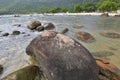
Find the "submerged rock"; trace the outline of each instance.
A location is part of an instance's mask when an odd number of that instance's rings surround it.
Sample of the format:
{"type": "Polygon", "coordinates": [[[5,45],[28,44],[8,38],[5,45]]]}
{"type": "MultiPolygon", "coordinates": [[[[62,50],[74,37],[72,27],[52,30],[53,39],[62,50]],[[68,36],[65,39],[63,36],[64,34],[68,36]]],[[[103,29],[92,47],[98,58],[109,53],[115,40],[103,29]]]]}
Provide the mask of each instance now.
{"type": "Polygon", "coordinates": [[[108,31],[104,31],[100,33],[100,35],[111,38],[120,38],[120,33],[108,31]]]}
{"type": "Polygon", "coordinates": [[[3,70],[3,66],[1,64],[0,66],[0,74],[2,74],[3,70]]]}
{"type": "Polygon", "coordinates": [[[78,29],[83,27],[83,26],[78,24],[74,24],[73,27],[74,28],[78,29]]]}
{"type": "Polygon", "coordinates": [[[26,53],[29,55],[34,56],[38,61],[39,62],[42,69],[44,73],[45,73],[48,80],[97,80],[98,78],[98,73],[99,73],[97,64],[96,63],[92,56],[86,48],[81,45],[81,44],[74,40],[64,35],[51,31],[46,31],[44,32],[33,40],[28,46],[26,49],[26,53]]]}
{"type": "Polygon", "coordinates": [[[55,25],[52,23],[46,23],[44,26],[45,30],[50,30],[55,28],[55,25]]]}
{"type": "Polygon", "coordinates": [[[120,71],[116,66],[112,64],[108,61],[105,59],[99,57],[95,57],[97,64],[99,67],[100,71],[100,75],[103,75],[99,78],[103,78],[101,79],[99,80],[120,80],[120,71]]]}
{"type": "Polygon", "coordinates": [[[91,42],[95,41],[95,39],[90,33],[84,32],[77,32],[75,35],[76,37],[82,41],[87,42],[91,42]]]}
{"type": "Polygon", "coordinates": [[[20,33],[20,31],[13,31],[12,35],[19,35],[20,33]]]}
{"type": "Polygon", "coordinates": [[[31,21],[28,26],[28,28],[32,30],[38,28],[36,27],[41,26],[41,22],[37,20],[33,20],[35,21],[31,21]]]}
{"type": "Polygon", "coordinates": [[[36,80],[34,79],[38,76],[39,72],[39,67],[34,65],[30,65],[32,66],[28,66],[24,68],[10,74],[1,80],[36,80]]]}
{"type": "Polygon", "coordinates": [[[3,33],[2,36],[8,36],[10,34],[8,33],[3,33]]]}
{"type": "Polygon", "coordinates": [[[109,51],[99,51],[97,52],[92,52],[92,55],[98,57],[106,58],[110,56],[114,55],[114,53],[109,51]]]}

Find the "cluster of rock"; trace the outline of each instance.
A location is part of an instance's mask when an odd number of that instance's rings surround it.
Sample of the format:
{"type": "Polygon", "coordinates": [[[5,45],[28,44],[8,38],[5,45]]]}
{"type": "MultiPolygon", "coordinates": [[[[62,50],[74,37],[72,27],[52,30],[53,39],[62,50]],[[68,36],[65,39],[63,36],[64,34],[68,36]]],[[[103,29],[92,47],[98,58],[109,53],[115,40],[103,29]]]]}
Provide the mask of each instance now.
{"type": "MultiPolygon", "coordinates": [[[[78,39],[84,42],[89,42],[90,43],[96,41],[96,40],[90,33],[82,31],[78,32],[76,32],[75,35],[78,39]]],[[[100,32],[100,36],[101,35],[105,37],[116,39],[116,38],[120,38],[120,33],[111,31],[102,31],[104,32],[100,32]]]]}
{"type": "Polygon", "coordinates": [[[31,30],[35,30],[39,31],[48,30],[56,28],[55,27],[53,23],[48,23],[44,25],[41,25],[43,24],[39,21],[37,20],[33,20],[35,21],[31,21],[28,25],[28,28],[31,30]]]}

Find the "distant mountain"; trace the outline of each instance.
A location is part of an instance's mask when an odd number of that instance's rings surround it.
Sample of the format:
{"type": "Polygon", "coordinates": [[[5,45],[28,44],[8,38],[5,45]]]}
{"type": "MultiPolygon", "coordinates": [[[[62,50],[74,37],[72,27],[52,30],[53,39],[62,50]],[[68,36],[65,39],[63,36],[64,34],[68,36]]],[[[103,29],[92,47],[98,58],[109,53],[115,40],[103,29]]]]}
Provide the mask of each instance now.
{"type": "Polygon", "coordinates": [[[82,3],[84,1],[88,1],[86,2],[90,1],[88,2],[93,1],[99,1],[97,0],[0,0],[0,11],[1,15],[3,13],[24,13],[29,12],[27,13],[36,12],[44,12],[51,8],[56,7],[64,7],[71,8],[72,6],[72,4],[77,3],[82,3]]]}

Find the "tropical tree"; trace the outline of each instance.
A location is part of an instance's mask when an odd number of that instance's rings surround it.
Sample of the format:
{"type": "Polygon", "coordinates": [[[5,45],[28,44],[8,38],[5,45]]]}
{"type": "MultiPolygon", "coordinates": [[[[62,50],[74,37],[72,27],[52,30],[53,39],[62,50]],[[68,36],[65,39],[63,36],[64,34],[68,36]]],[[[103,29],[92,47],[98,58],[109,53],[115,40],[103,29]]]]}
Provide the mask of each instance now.
{"type": "Polygon", "coordinates": [[[117,10],[117,6],[116,2],[110,1],[111,0],[107,0],[105,1],[97,8],[101,11],[113,11],[117,10]]]}
{"type": "Polygon", "coordinates": [[[76,12],[82,12],[83,10],[81,6],[79,5],[81,4],[74,4],[74,8],[73,11],[76,12]]]}

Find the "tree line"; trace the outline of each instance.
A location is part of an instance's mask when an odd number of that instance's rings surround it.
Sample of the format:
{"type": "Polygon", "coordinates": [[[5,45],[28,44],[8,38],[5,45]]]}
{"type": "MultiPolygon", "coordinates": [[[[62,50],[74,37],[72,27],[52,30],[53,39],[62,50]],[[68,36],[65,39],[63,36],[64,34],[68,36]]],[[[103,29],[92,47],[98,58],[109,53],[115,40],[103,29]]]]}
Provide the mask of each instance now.
{"type": "Polygon", "coordinates": [[[97,11],[102,12],[108,12],[115,11],[119,9],[120,9],[120,1],[118,0],[100,0],[97,2],[89,2],[83,1],[83,3],[82,4],[78,3],[79,4],[75,3],[71,4],[73,5],[71,9],[65,8],[55,7],[48,10],[48,12],[52,13],[63,12],[93,12],[97,11]]]}

